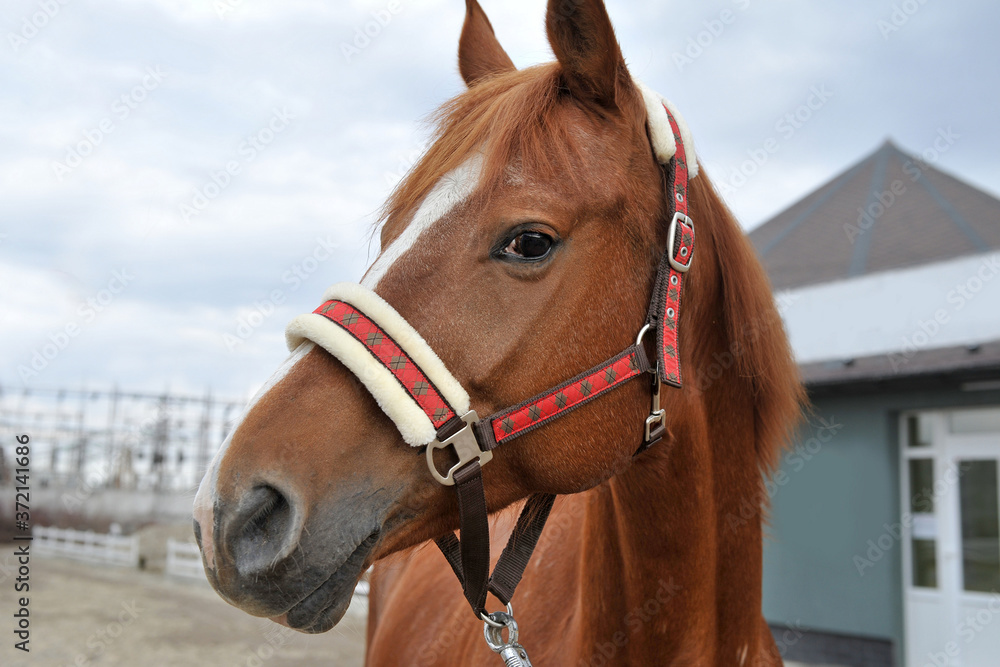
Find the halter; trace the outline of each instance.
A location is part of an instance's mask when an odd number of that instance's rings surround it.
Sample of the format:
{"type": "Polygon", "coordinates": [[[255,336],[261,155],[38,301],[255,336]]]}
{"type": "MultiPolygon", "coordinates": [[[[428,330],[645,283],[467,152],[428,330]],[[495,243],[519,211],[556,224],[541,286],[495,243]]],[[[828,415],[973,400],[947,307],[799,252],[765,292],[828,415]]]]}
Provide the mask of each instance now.
{"type": "MultiPolygon", "coordinates": [[[[693,222],[688,216],[687,192],[689,175],[684,138],[674,112],[657,95],[657,102],[664,110],[677,151],[669,158],[668,192],[672,194],[673,210],[666,249],[660,262],[647,318],[634,344],[612,358],[536,396],[484,418],[471,409],[468,395],[417,331],[377,294],[357,284],[339,283],[325,293],[325,302],[311,314],[300,316],[289,324],[286,335],[291,350],[308,338],[335,356],[366,385],[384,412],[394,421],[405,441],[414,446],[426,446],[427,465],[433,478],[443,485],[455,487],[459,506],[461,539],[451,532],[435,541],[463,586],[463,591],[475,614],[483,620],[488,645],[511,665],[531,665],[518,641],[510,602],[554,503],[555,494],[530,495],[491,576],[489,572],[489,530],[481,470],[492,458],[494,449],[565,415],[636,378],[653,375],[651,408],[636,456],[661,439],[666,431],[660,401],[660,383],[681,387],[678,327],[684,277],[692,263],[695,237],[693,222]],[[435,465],[433,452],[451,448],[459,461],[442,473],[435,465]],[[485,605],[488,591],[507,606],[507,612],[486,613],[485,605]],[[655,331],[656,364],[651,366],[643,339],[655,331]],[[500,634],[505,626],[510,632],[505,644],[500,634]]],[[[656,134],[651,116],[651,134],[656,134]]]]}

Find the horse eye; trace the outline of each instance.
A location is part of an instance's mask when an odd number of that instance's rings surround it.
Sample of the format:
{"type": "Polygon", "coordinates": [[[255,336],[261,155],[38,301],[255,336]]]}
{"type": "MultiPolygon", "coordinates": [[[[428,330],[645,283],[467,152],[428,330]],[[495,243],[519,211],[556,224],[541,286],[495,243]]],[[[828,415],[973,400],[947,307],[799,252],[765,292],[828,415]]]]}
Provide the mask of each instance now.
{"type": "Polygon", "coordinates": [[[553,239],[545,234],[538,232],[523,232],[516,236],[502,252],[506,255],[529,260],[538,260],[542,259],[548,255],[553,245],[553,239]]]}

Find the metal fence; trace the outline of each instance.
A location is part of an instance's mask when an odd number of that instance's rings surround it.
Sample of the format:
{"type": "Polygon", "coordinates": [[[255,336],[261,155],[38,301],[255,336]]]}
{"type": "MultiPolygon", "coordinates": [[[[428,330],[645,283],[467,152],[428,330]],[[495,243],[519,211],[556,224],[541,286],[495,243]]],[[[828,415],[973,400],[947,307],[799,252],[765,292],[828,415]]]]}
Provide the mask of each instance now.
{"type": "Polygon", "coordinates": [[[216,449],[222,442],[246,401],[214,397],[210,391],[202,396],[145,393],[118,390],[66,389],[12,389],[0,387],[0,484],[9,481],[15,434],[27,433],[32,437],[32,485],[77,486],[85,484],[90,488],[115,488],[161,491],[189,490],[197,485],[216,449]]]}

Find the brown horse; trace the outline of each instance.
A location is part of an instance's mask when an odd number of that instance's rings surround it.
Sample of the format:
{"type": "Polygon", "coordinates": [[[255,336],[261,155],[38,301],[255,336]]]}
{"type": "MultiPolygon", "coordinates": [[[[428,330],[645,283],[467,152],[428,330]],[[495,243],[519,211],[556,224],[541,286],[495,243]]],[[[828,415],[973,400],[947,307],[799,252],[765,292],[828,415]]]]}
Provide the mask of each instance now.
{"type": "MultiPolygon", "coordinates": [[[[679,325],[684,387],[662,389],[668,427],[664,440],[636,456],[651,398],[648,382],[633,382],[497,450],[483,474],[496,555],[524,498],[535,493],[561,494],[513,601],[523,643],[536,665],[780,665],[781,660],[761,612],[763,479],[800,411],[802,391],[766,278],[740,228],[703,174],[692,178],[687,202],[698,236],[697,256],[684,282],[684,309],[679,325]]],[[[666,190],[669,168],[655,158],[646,106],[627,69],[601,0],[550,0],[546,28],[558,62],[517,71],[476,0],[468,0],[458,62],[469,90],[443,107],[436,141],[386,205],[380,256],[363,280],[421,333],[466,390],[480,415],[511,406],[612,356],[633,342],[645,316],[672,209],[666,190]]],[[[459,527],[455,495],[430,477],[422,454],[405,444],[396,427],[357,378],[323,349],[305,342],[262,390],[214,461],[195,502],[196,529],[211,584],[231,604],[307,632],[327,631],[343,616],[359,576],[373,563],[367,658],[369,665],[498,665],[445,559],[426,543],[459,527]]]]}

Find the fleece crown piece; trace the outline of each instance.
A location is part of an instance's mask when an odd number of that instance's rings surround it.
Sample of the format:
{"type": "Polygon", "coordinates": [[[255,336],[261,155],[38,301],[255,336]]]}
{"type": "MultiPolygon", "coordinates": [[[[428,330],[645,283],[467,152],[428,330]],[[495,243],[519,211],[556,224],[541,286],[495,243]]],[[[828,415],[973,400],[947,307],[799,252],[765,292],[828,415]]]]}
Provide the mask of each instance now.
{"type": "Polygon", "coordinates": [[[642,95],[645,105],[652,144],[657,160],[662,164],[667,164],[677,152],[676,142],[667,111],[668,108],[678,128],[683,143],[688,164],[688,178],[695,178],[698,174],[698,163],[690,130],[685,120],[672,103],[638,80],[634,81],[642,95]]]}

